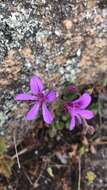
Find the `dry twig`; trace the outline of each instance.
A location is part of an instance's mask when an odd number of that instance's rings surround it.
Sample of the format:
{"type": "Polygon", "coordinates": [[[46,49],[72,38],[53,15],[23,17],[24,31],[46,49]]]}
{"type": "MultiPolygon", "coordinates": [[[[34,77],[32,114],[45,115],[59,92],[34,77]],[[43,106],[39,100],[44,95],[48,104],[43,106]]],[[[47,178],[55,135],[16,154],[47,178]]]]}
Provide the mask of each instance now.
{"type": "Polygon", "coordinates": [[[20,170],[21,167],[18,154],[16,141],[16,130],[14,130],[13,135],[13,137],[15,149],[17,161],[17,163],[20,170]]]}
{"type": "Polygon", "coordinates": [[[13,155],[12,157],[13,161],[16,157],[17,159],[17,156],[18,155],[19,156],[20,156],[27,152],[28,150],[29,149],[25,148],[23,149],[17,153],[18,154],[16,155],[17,154],[13,155]]]}
{"type": "Polygon", "coordinates": [[[78,190],[81,190],[81,157],[79,157],[78,162],[78,168],[79,172],[78,181],[78,190]]]}

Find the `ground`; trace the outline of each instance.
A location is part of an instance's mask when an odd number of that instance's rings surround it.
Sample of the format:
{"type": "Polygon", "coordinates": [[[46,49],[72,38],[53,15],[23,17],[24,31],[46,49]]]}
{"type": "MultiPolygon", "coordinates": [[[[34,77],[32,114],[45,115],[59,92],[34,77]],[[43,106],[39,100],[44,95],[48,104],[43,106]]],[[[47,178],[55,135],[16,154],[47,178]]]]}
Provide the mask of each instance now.
{"type": "MultiPolygon", "coordinates": [[[[45,82],[48,87],[53,87],[60,93],[66,82],[74,83],[85,91],[87,88],[92,94],[93,98],[93,102],[99,101],[101,105],[101,110],[97,109],[96,120],[94,124],[96,129],[94,136],[88,138],[89,143],[88,147],[89,151],[81,157],[81,185],[83,190],[91,190],[96,189],[107,190],[107,168],[106,164],[107,156],[107,150],[105,141],[107,132],[106,128],[107,120],[107,101],[106,97],[107,71],[107,0],[22,0],[1,0],[0,3],[0,135],[6,142],[8,150],[8,155],[12,156],[15,154],[14,147],[14,131],[16,132],[15,136],[20,151],[28,147],[28,150],[20,156],[21,170],[18,169],[17,162],[13,165],[11,178],[0,177],[1,189],[20,189],[24,190],[31,189],[52,189],[77,190],[79,170],[78,163],[78,158],[72,165],[70,154],[73,148],[71,147],[74,142],[72,138],[77,132],[73,133],[69,133],[68,130],[63,130],[53,138],[49,137],[48,131],[46,127],[39,123],[39,127],[38,127],[38,122],[26,122],[24,115],[28,109],[28,105],[24,103],[20,104],[15,101],[16,94],[22,91],[29,91],[29,81],[32,75],[39,75],[45,82]],[[104,139],[103,143],[95,145],[96,154],[91,154],[90,147],[91,139],[93,141],[97,139],[104,139]],[[86,178],[87,172],[94,171],[96,177],[90,185],[86,178]],[[62,158],[67,162],[63,163],[55,153],[62,151],[66,158],[62,158]],[[52,169],[53,175],[50,175],[47,169],[52,165],[52,169]],[[29,130],[31,131],[31,136],[28,138],[29,130]],[[32,137],[33,142],[29,142],[31,137],[32,137]],[[34,139],[32,136],[33,132],[34,139]]],[[[81,138],[79,136],[74,143],[78,145],[81,138]]]]}

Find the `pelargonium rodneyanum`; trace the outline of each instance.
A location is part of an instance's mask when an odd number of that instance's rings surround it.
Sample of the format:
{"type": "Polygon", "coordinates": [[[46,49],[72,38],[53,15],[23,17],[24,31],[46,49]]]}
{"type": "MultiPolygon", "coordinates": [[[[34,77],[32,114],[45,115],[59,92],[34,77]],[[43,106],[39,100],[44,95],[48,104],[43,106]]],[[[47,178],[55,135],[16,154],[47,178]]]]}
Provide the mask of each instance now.
{"type": "MultiPolygon", "coordinates": [[[[36,119],[40,110],[41,109],[42,109],[43,119],[47,124],[52,124],[54,118],[52,112],[48,110],[48,104],[54,102],[56,99],[56,91],[54,90],[49,90],[47,93],[44,89],[44,87],[43,83],[39,77],[35,76],[33,76],[30,81],[30,85],[31,93],[21,93],[16,96],[16,100],[21,101],[30,101],[33,105],[29,112],[27,113],[26,118],[28,120],[32,120],[36,119]]],[[[70,125],[69,129],[72,130],[75,128],[77,121],[80,125],[81,124],[83,123],[83,119],[89,120],[93,118],[94,116],[94,115],[91,110],[86,109],[91,102],[91,96],[87,93],[85,93],[82,95],[77,99],[64,102],[64,107],[70,115],[70,125]]],[[[77,93],[77,89],[73,87],[75,86],[70,86],[70,90],[69,94],[73,95],[72,94],[72,91],[77,93]]],[[[58,110],[57,111],[58,113],[58,110]]]]}
{"type": "Polygon", "coordinates": [[[70,101],[65,102],[64,104],[65,108],[69,113],[71,118],[70,125],[69,129],[72,130],[74,129],[76,125],[76,121],[78,121],[79,124],[82,124],[83,123],[83,119],[89,120],[93,118],[94,116],[93,112],[87,109],[86,109],[91,102],[91,96],[87,93],[85,93],[82,95],[77,99],[73,101],[72,100],[70,101]]]}
{"type": "Polygon", "coordinates": [[[26,118],[28,120],[33,120],[37,118],[38,114],[40,109],[42,109],[43,118],[44,120],[47,124],[51,124],[52,123],[54,118],[53,115],[48,109],[47,105],[50,103],[51,103],[56,100],[56,94],[55,90],[50,90],[47,92],[44,91],[44,86],[40,78],[36,76],[33,76],[30,81],[30,87],[31,91],[30,95],[29,93],[21,93],[17,95],[15,99],[19,101],[31,101],[33,105],[29,112],[27,113],[26,118]]]}

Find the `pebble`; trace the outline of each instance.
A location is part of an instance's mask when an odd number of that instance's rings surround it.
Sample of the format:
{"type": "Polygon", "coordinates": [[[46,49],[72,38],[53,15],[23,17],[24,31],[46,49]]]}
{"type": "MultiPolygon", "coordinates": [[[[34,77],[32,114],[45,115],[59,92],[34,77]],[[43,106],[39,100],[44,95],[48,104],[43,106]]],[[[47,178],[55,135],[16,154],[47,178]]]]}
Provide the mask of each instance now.
{"type": "Polygon", "coordinates": [[[77,54],[78,57],[82,56],[81,55],[81,49],[78,49],[77,54]]]}
{"type": "Polygon", "coordinates": [[[35,150],[34,154],[35,152],[35,155],[38,155],[38,150],[35,150]]]}
{"type": "Polygon", "coordinates": [[[68,65],[66,68],[66,70],[70,72],[72,69],[71,65],[68,65]]]}
{"type": "Polygon", "coordinates": [[[31,68],[32,65],[30,63],[26,63],[25,65],[27,68],[31,68]]]}
{"type": "Polygon", "coordinates": [[[60,74],[64,74],[64,68],[61,67],[59,70],[60,74]]]}
{"type": "Polygon", "coordinates": [[[55,30],[55,34],[58,36],[61,36],[61,31],[59,30],[55,30]]]}

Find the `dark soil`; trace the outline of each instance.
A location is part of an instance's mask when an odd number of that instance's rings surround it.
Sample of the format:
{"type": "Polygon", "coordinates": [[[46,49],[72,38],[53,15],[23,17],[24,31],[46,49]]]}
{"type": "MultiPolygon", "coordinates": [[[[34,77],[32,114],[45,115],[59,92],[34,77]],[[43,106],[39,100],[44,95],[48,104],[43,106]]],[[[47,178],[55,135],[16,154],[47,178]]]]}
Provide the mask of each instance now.
{"type": "MultiPolygon", "coordinates": [[[[27,152],[21,155],[20,158],[21,169],[19,169],[16,163],[12,169],[12,177],[8,180],[2,176],[0,179],[1,183],[6,189],[27,190],[31,190],[35,189],[40,190],[63,190],[61,189],[68,190],[78,190],[78,179],[79,175],[78,166],[78,160],[76,155],[72,159],[68,156],[70,152],[72,152],[74,144],[77,146],[78,142],[80,147],[82,137],[80,134],[76,135],[71,133],[67,130],[60,131],[58,136],[53,139],[49,137],[48,133],[48,129],[44,129],[38,130],[37,129],[30,133],[19,146],[18,149],[20,151],[27,147],[27,152]],[[67,158],[64,164],[56,155],[56,151],[57,152],[61,153],[63,161],[63,155],[66,154],[67,158]],[[53,177],[48,174],[47,169],[48,167],[52,167],[53,177]],[[61,139],[57,139],[60,134],[61,139]],[[35,133],[36,130],[36,135],[35,133]]],[[[97,154],[93,154],[89,152],[85,154],[81,157],[81,189],[86,190],[91,190],[89,189],[98,190],[107,190],[107,175],[106,177],[107,170],[107,162],[106,164],[107,156],[107,145],[100,145],[95,145],[96,153],[97,154]],[[86,177],[86,173],[89,171],[93,171],[97,176],[94,182],[89,186],[86,177]]],[[[106,136],[107,132],[106,128],[102,128],[100,136],[103,140],[106,136]]],[[[12,149],[8,151],[10,155],[14,155],[14,150],[12,149]]],[[[98,138],[97,131],[92,138],[98,138]]]]}

